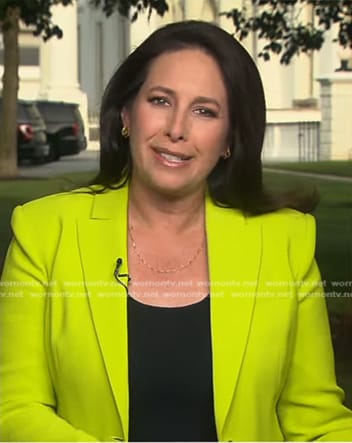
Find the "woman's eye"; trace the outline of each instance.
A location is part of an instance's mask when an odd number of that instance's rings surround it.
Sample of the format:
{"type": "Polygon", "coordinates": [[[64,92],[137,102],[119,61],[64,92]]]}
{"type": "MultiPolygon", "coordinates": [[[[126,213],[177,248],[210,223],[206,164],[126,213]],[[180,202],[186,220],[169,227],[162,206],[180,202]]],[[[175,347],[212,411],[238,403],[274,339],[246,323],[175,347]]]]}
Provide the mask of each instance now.
{"type": "Polygon", "coordinates": [[[195,113],[196,113],[199,115],[206,117],[213,118],[217,117],[217,112],[213,110],[208,108],[202,108],[204,107],[195,109],[195,113]]]}
{"type": "Polygon", "coordinates": [[[167,106],[169,105],[169,103],[167,99],[163,97],[155,96],[157,97],[152,97],[148,98],[148,102],[156,105],[167,106]]]}

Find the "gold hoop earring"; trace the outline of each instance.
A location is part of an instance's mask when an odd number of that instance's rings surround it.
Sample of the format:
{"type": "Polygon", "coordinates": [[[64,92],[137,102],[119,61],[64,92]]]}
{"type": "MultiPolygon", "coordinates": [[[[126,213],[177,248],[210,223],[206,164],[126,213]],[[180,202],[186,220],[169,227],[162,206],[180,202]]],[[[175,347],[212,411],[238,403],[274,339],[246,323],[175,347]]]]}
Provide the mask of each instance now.
{"type": "Polygon", "coordinates": [[[231,157],[231,152],[229,148],[228,147],[225,153],[225,154],[222,155],[222,158],[225,160],[231,157]]]}
{"type": "Polygon", "coordinates": [[[129,136],[129,131],[128,127],[124,126],[123,126],[121,130],[121,134],[123,138],[128,138],[129,136]]]}

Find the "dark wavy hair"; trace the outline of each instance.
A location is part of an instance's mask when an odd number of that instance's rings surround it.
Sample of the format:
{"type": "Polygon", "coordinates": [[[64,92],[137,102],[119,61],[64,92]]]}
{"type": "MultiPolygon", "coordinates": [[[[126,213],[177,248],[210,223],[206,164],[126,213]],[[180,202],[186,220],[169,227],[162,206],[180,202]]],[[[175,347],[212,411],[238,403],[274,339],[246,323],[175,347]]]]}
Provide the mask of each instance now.
{"type": "Polygon", "coordinates": [[[130,179],[132,170],[129,141],[121,135],[122,123],[120,114],[124,107],[132,102],[147,77],[149,66],[157,56],[167,52],[172,52],[188,48],[197,48],[204,51],[215,59],[221,71],[227,92],[230,126],[228,137],[232,156],[224,161],[221,157],[208,178],[208,191],[215,204],[226,207],[238,208],[249,214],[258,214],[272,211],[285,206],[305,211],[310,205],[309,201],[286,195],[279,197],[265,191],[263,186],[261,156],[266,123],[265,119],[266,113],[264,92],[260,76],[253,60],[240,43],[231,35],[216,25],[205,22],[191,20],[169,24],[155,31],[127,57],[109,81],[102,98],[100,118],[100,171],[91,184],[102,184],[102,189],[122,187],[130,179]]]}

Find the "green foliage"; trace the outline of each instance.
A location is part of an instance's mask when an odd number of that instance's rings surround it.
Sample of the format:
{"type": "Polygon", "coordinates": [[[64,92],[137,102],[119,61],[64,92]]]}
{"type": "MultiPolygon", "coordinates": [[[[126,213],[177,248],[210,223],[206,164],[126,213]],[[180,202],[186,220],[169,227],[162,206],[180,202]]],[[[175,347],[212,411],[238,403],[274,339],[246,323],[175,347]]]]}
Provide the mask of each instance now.
{"type": "Polygon", "coordinates": [[[58,3],[66,6],[73,3],[73,0],[0,0],[0,22],[5,20],[9,9],[18,9],[20,18],[25,24],[34,28],[34,34],[38,36],[41,35],[46,40],[53,36],[62,37],[62,30],[52,22],[52,18],[51,7],[58,3]]]}
{"type": "MultiPolygon", "coordinates": [[[[338,30],[335,41],[344,47],[348,46],[352,47],[352,0],[245,0],[241,8],[237,7],[230,11],[220,13],[233,21],[235,33],[241,40],[254,31],[265,43],[259,55],[268,61],[271,54],[280,54],[280,61],[284,64],[289,64],[293,56],[321,49],[326,37],[326,33],[334,24],[338,24],[338,30]],[[302,8],[310,8],[312,12],[309,19],[303,19],[302,8]]],[[[26,24],[34,27],[34,35],[41,35],[46,40],[53,36],[62,37],[62,30],[52,22],[51,7],[56,4],[61,4],[65,6],[74,2],[76,0],[0,0],[0,21],[4,20],[8,8],[19,8],[21,20],[26,24]]],[[[149,18],[153,11],[162,16],[169,8],[169,0],[89,0],[91,5],[102,10],[107,17],[117,12],[133,21],[137,19],[139,13],[147,11],[149,18]]]]}
{"type": "Polygon", "coordinates": [[[107,16],[109,16],[117,10],[122,16],[129,17],[130,10],[131,6],[134,10],[130,19],[132,22],[136,20],[140,12],[147,10],[149,19],[153,10],[155,10],[159,15],[163,16],[168,10],[168,5],[166,0],[90,0],[90,4],[97,8],[100,7],[107,16]]]}
{"type": "MultiPolygon", "coordinates": [[[[27,25],[34,27],[34,34],[38,36],[41,35],[46,41],[53,36],[62,38],[62,30],[52,22],[52,15],[51,10],[52,6],[59,4],[66,6],[73,3],[76,0],[0,0],[0,22],[3,23],[9,8],[18,8],[20,15],[20,19],[27,25]]],[[[116,11],[122,15],[128,17],[130,13],[130,9],[133,8],[132,16],[130,17],[131,21],[135,21],[138,17],[138,13],[147,10],[149,18],[153,10],[159,15],[163,15],[168,9],[167,0],[89,0],[92,6],[102,9],[105,15],[109,16],[116,11]]]]}
{"type": "Polygon", "coordinates": [[[325,34],[336,22],[338,26],[338,33],[335,40],[344,47],[348,46],[352,47],[352,0],[251,0],[244,3],[244,8],[235,8],[230,11],[220,13],[233,21],[235,33],[240,39],[247,37],[251,32],[255,32],[260,39],[265,39],[265,44],[259,55],[266,60],[270,60],[270,54],[281,54],[280,61],[284,64],[289,64],[294,55],[321,49],[325,39],[325,34]],[[312,13],[308,20],[304,20],[302,12],[304,7],[311,9],[312,13]]]}

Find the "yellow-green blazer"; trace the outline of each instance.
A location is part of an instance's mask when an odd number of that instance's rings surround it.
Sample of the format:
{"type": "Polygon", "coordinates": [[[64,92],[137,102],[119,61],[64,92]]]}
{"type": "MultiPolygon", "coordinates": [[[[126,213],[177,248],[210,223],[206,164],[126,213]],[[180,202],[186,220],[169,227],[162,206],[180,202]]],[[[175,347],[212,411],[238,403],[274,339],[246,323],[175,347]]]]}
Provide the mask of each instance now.
{"type": "MultiPolygon", "coordinates": [[[[127,205],[128,189],[94,195],[82,192],[65,193],[47,197],[16,208],[12,220],[14,234],[3,273],[1,287],[1,384],[1,439],[9,441],[109,441],[128,439],[128,379],[126,293],[113,276],[117,257],[124,258],[121,273],[128,273],[127,252],[127,205]]],[[[336,385],[326,308],[314,259],[314,222],[311,216],[288,210],[262,216],[245,218],[239,211],[215,207],[209,200],[205,206],[210,278],[214,400],[217,432],[220,441],[352,440],[352,413],[341,405],[343,393],[336,385]]]]}

